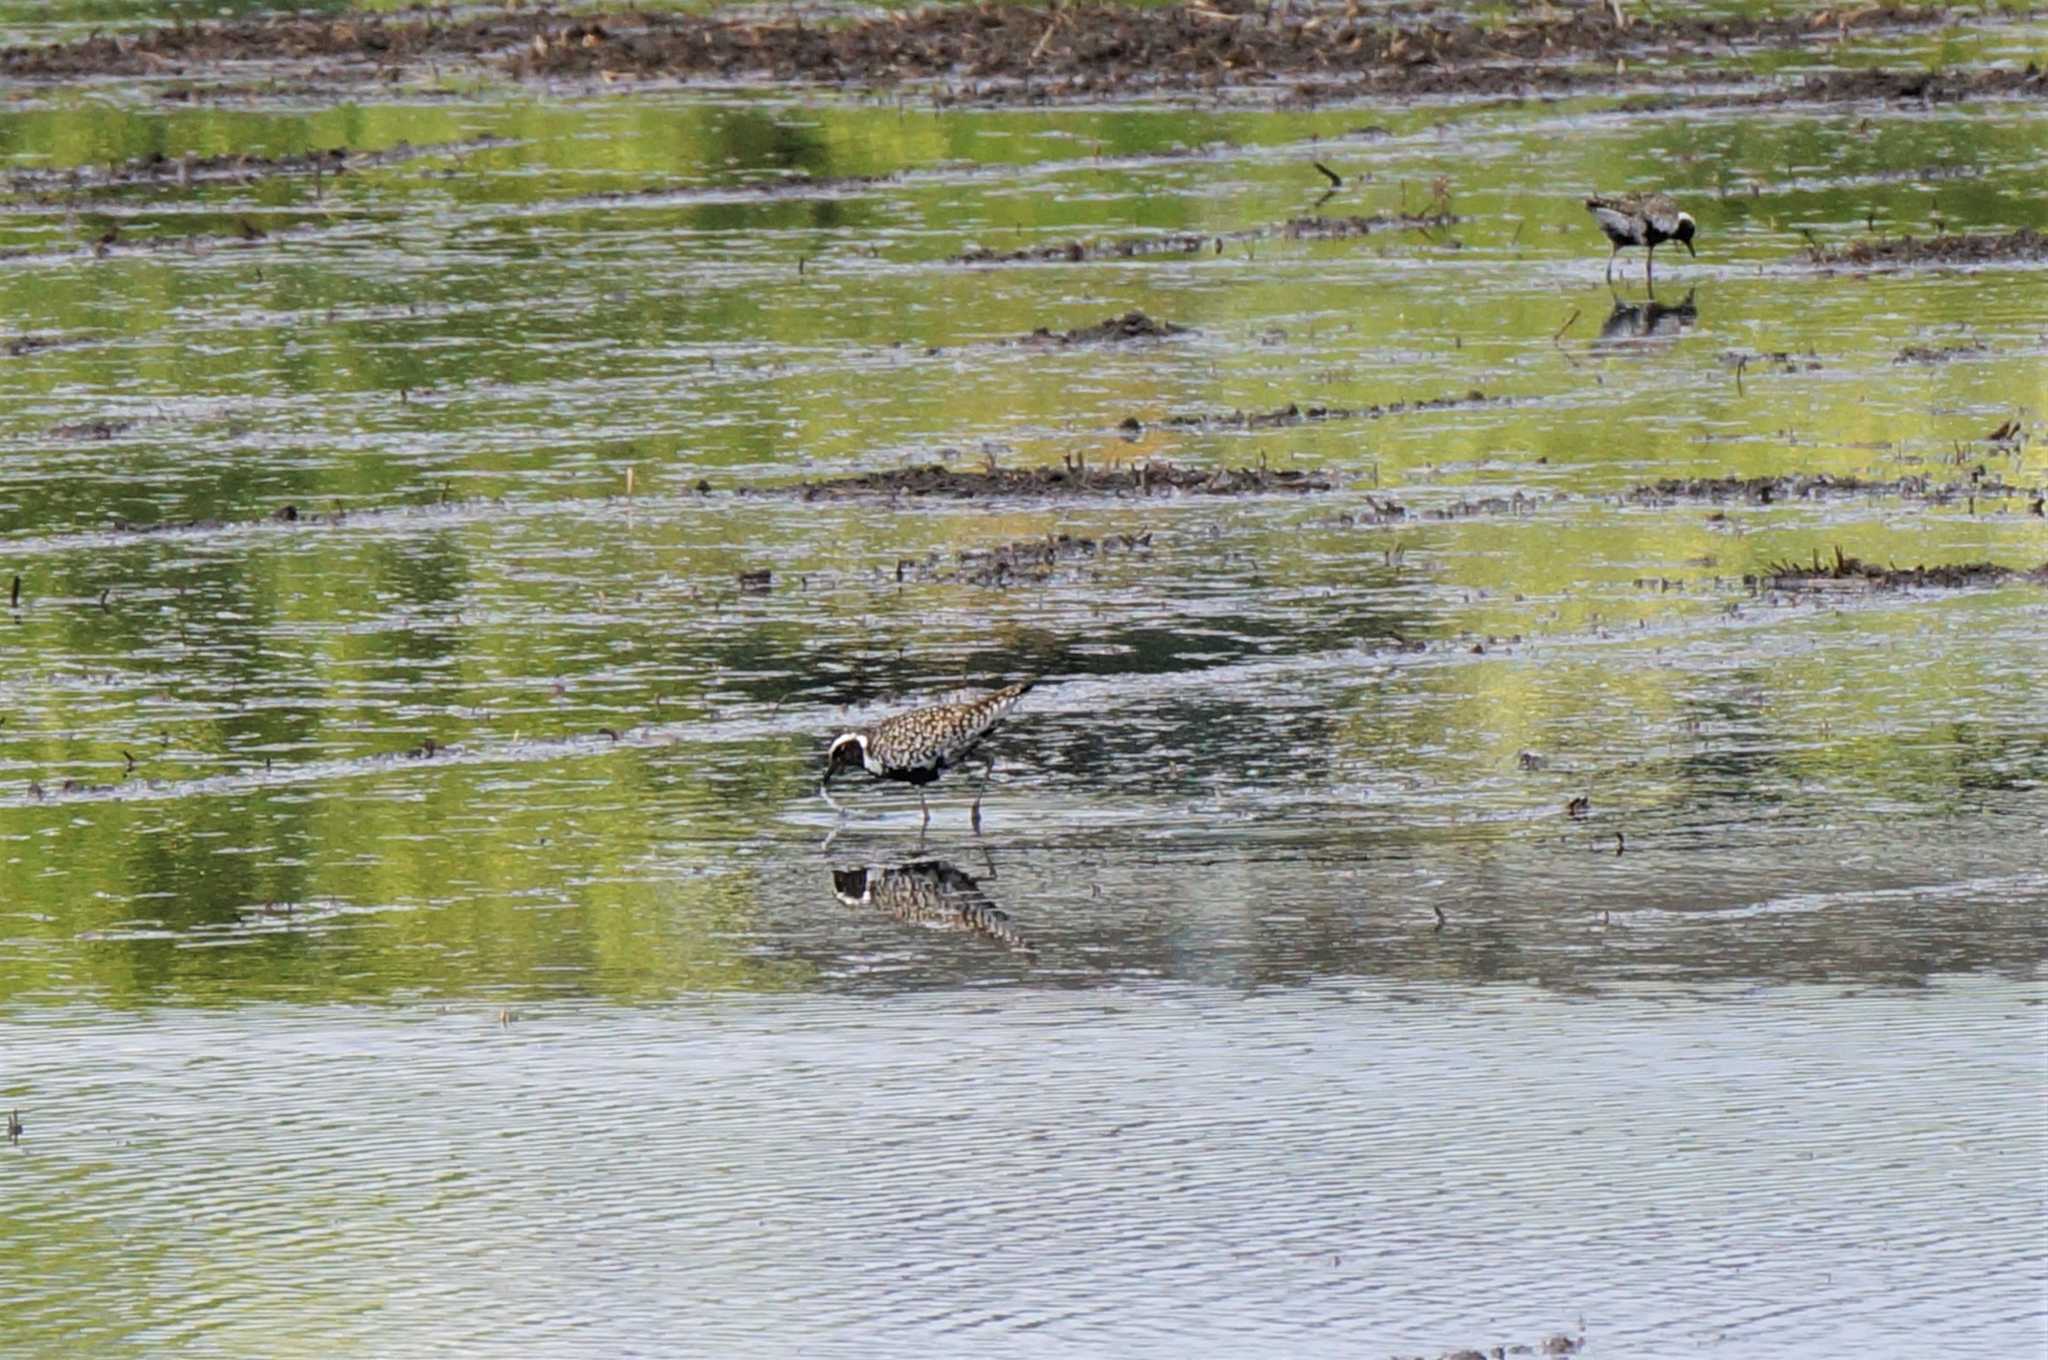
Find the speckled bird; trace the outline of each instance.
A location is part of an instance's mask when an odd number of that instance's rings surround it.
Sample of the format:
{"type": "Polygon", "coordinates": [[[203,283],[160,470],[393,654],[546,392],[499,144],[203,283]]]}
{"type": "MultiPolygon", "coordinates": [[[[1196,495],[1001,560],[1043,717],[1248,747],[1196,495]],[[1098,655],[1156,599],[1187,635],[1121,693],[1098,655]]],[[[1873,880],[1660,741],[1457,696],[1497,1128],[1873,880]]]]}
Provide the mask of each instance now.
{"type": "Polygon", "coordinates": [[[924,860],[893,867],[870,867],[832,870],[834,895],[848,908],[879,909],[902,923],[926,928],[969,931],[1026,954],[1033,952],[1031,944],[1016,928],[1009,915],[993,904],[974,877],[943,860],[924,860]]]}
{"type": "Polygon", "coordinates": [[[1614,259],[1622,248],[1639,245],[1646,249],[1646,286],[1650,281],[1655,247],[1668,240],[1680,241],[1696,256],[1692,243],[1697,224],[1691,215],[1678,209],[1673,199],[1665,194],[1590,195],[1583,201],[1612,245],[1606,276],[1611,283],[1614,259]]]}
{"type": "MultiPolygon", "coordinates": [[[[1028,679],[970,700],[926,707],[899,714],[872,725],[842,733],[831,744],[821,790],[829,800],[828,784],[840,770],[860,767],[879,779],[906,782],[918,788],[924,826],[931,820],[923,786],[937,779],[943,771],[961,764],[1036,681],[1028,679]]],[[[978,790],[973,809],[974,826],[979,827],[981,795],[978,790]]]]}

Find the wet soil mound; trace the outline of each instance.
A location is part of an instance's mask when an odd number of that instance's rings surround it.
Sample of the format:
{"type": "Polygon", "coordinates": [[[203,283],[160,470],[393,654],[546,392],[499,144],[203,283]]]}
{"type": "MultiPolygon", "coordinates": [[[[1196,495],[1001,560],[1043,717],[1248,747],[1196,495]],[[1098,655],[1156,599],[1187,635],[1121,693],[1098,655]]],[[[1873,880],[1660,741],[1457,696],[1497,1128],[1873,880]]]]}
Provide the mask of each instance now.
{"type": "Polygon", "coordinates": [[[1812,249],[1806,256],[1813,264],[1861,267],[2048,261],[2048,235],[2027,227],[2004,235],[1982,234],[1947,234],[1924,239],[1909,236],[1860,239],[1838,249],[1812,249]]]}
{"type": "Polygon", "coordinates": [[[1198,469],[1156,460],[1108,468],[1091,468],[1082,459],[1070,458],[1063,466],[1028,469],[990,468],[963,472],[937,464],[801,484],[791,490],[805,501],[880,498],[931,498],[966,500],[992,497],[1055,498],[1090,496],[1144,496],[1174,494],[1233,495],[1334,490],[1337,484],[1329,474],[1320,471],[1274,470],[1265,467],[1198,469]]]}
{"type": "Polygon", "coordinates": [[[52,349],[91,343],[89,337],[77,336],[24,334],[0,341],[0,353],[12,357],[19,357],[52,349]]]}
{"type": "Polygon", "coordinates": [[[1906,589],[1955,589],[2023,582],[2048,585],[2048,562],[2031,570],[2018,570],[1987,562],[1902,568],[1890,565],[1880,567],[1843,554],[1837,547],[1831,563],[1823,564],[1816,550],[1810,565],[1782,563],[1772,565],[1762,577],[1746,577],[1747,585],[1782,590],[1817,590],[1844,586],[1877,590],[1906,589]]]}
{"type": "Polygon", "coordinates": [[[1147,339],[1162,339],[1191,332],[1191,328],[1151,318],[1141,311],[1134,310],[1119,317],[1113,317],[1092,325],[1056,333],[1042,327],[1015,342],[1023,345],[1053,347],[1120,342],[1147,339]]]}

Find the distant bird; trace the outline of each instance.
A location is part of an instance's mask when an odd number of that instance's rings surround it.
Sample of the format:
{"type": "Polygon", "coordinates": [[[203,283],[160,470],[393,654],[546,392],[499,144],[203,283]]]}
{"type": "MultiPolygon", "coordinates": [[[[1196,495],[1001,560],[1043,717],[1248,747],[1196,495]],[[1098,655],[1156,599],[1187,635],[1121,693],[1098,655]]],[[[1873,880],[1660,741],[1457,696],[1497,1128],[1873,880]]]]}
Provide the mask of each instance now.
{"type": "MultiPolygon", "coordinates": [[[[830,801],[829,784],[839,770],[860,767],[879,779],[907,782],[918,788],[925,827],[931,820],[923,786],[937,779],[943,770],[959,766],[1036,681],[1028,679],[968,701],[926,707],[899,714],[870,726],[845,732],[833,740],[820,792],[830,801]]],[[[972,814],[974,827],[979,830],[981,793],[978,788],[972,814]]],[[[982,779],[984,787],[994,762],[990,761],[982,779]]]]}
{"type": "Polygon", "coordinates": [[[1613,263],[1620,249],[1632,246],[1646,247],[1646,286],[1650,281],[1655,247],[1668,240],[1679,240],[1696,256],[1692,243],[1697,224],[1691,215],[1680,210],[1669,196],[1662,194],[1596,195],[1585,198],[1585,205],[1612,244],[1606,276],[1611,283],[1613,263]]]}
{"type": "Polygon", "coordinates": [[[877,908],[904,924],[936,929],[965,930],[1026,953],[1033,952],[1031,944],[1015,927],[1010,917],[989,899],[978,880],[944,860],[922,860],[894,867],[874,866],[832,870],[833,892],[840,902],[850,908],[877,908]]]}

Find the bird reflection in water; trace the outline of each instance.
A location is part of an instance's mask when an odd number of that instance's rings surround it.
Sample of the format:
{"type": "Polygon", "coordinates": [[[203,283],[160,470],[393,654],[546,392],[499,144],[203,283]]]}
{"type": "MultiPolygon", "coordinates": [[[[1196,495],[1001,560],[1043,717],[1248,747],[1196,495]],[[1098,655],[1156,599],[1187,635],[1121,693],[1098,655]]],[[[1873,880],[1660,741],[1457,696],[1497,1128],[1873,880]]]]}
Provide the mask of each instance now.
{"type": "Polygon", "coordinates": [[[1004,911],[994,905],[975,878],[945,860],[919,860],[896,867],[871,866],[831,870],[834,895],[847,907],[879,910],[905,924],[934,929],[967,931],[1027,955],[1035,952],[1004,911]]]}
{"type": "Polygon", "coordinates": [[[1698,316],[1694,291],[1688,291],[1683,301],[1670,306],[1652,299],[1641,303],[1629,303],[1616,294],[1614,308],[1602,326],[1594,347],[1612,348],[1661,349],[1669,346],[1686,330],[1697,324],[1698,316]]]}

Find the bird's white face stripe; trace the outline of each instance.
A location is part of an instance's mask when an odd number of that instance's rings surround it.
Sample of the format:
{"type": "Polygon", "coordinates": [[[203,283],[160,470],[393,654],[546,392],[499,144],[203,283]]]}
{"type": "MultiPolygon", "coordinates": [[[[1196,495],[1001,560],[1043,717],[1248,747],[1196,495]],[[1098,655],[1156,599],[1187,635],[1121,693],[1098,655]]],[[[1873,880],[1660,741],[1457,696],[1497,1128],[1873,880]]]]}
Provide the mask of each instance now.
{"type": "Polygon", "coordinates": [[[850,743],[858,748],[862,767],[872,774],[881,774],[871,753],[867,735],[863,733],[851,732],[843,734],[833,742],[828,760],[838,754],[843,747],[850,743]]]}

